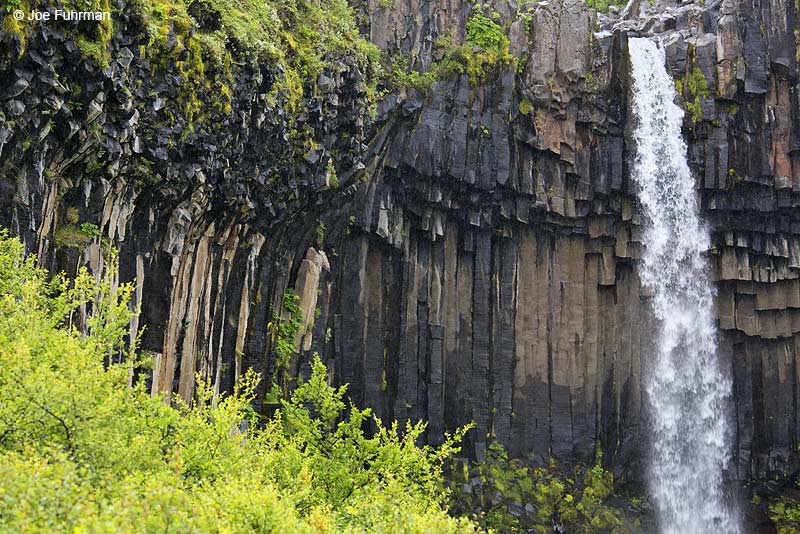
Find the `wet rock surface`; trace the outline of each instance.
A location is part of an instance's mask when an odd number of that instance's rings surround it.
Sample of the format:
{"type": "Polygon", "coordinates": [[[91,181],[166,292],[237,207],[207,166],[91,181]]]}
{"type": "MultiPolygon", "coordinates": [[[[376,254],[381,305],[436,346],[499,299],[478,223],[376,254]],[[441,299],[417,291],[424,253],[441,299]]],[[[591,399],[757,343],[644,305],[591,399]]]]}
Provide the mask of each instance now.
{"type": "MultiPolygon", "coordinates": [[[[102,70],[83,58],[66,36],[43,26],[18,58],[9,39],[0,82],[0,223],[19,235],[49,268],[71,272],[83,264],[99,270],[108,243],[119,249],[122,279],[137,279],[144,348],[157,354],[152,388],[191,397],[196,371],[226,391],[248,366],[270,377],[276,361],[268,323],[281,314],[284,290],[295,288],[305,310],[319,309],[313,321],[306,316],[294,373],[303,373],[310,354],[318,350],[357,403],[372,407],[380,418],[429,420],[427,440],[438,443],[444,431],[474,420],[470,450],[480,457],[488,439],[497,439],[516,454],[550,452],[563,460],[591,460],[596,442],[616,469],[639,477],[646,440],[641,377],[647,369],[654,329],[647,291],[637,277],[642,222],[629,178],[628,35],[653,35],[663,39],[669,68],[683,95],[687,144],[705,217],[713,231],[712,274],[717,283],[721,354],[734,375],[733,411],[737,430],[732,477],[755,480],[793,471],[797,467],[800,335],[800,133],[796,41],[798,13],[793,1],[636,2],[607,15],[591,12],[574,0],[519,4],[496,2],[492,7],[507,25],[518,65],[472,85],[465,74],[438,81],[425,94],[410,88],[385,96],[370,116],[359,69],[343,57],[307,92],[302,113],[291,124],[285,106],[265,99],[279,71],[273,64],[238,69],[230,113],[220,111],[196,125],[173,107],[180,89],[174,76],[140,56],[138,21],[124,21],[112,42],[114,62],[102,70]],[[98,226],[104,236],[85,244],[57,238],[74,217],[98,226]],[[311,128],[318,146],[298,148],[290,132],[311,128]]],[[[433,43],[447,32],[462,40],[470,5],[399,0],[362,5],[370,38],[388,53],[408,54],[423,70],[436,60],[433,43]]],[[[214,94],[200,95],[209,106],[214,94]]]]}

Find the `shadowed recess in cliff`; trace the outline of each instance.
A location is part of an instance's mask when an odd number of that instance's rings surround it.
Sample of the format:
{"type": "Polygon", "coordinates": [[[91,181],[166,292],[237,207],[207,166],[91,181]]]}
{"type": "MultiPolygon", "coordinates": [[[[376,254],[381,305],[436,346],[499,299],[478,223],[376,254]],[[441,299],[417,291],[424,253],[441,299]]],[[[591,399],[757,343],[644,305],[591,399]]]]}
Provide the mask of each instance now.
{"type": "Polygon", "coordinates": [[[731,435],[728,420],[731,380],[721,368],[717,356],[717,336],[713,313],[714,290],[709,279],[705,255],[710,246],[710,233],[700,217],[694,189],[695,181],[688,167],[685,144],[681,134],[683,111],[674,103],[676,95],[673,83],[666,70],[664,53],[649,39],[632,39],[630,49],[633,77],[633,109],[637,122],[634,133],[636,149],[633,172],[643,213],[646,217],[645,248],[640,269],[641,281],[653,291],[652,308],[660,324],[656,353],[644,380],[651,415],[652,449],[650,453],[650,488],[657,505],[661,532],[666,534],[719,532],[732,534],[740,531],[738,519],[725,494],[723,480],[730,459],[731,435]]]}

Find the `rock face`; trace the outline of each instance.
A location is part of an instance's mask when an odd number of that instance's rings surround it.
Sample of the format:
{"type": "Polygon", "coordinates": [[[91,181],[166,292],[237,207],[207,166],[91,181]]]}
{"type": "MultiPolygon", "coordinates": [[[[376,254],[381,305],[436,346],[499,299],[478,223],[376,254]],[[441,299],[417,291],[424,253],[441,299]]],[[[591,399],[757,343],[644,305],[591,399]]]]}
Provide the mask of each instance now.
{"type": "MultiPolygon", "coordinates": [[[[371,407],[382,419],[428,419],[427,440],[436,444],[445,431],[475,420],[469,443],[479,457],[488,439],[497,439],[517,454],[549,452],[566,461],[590,459],[599,444],[610,462],[636,475],[646,443],[641,376],[647,369],[654,329],[648,293],[637,276],[642,224],[630,178],[627,35],[659,35],[686,107],[686,139],[705,216],[713,232],[713,277],[717,282],[721,353],[734,376],[735,478],[752,479],[792,470],[797,463],[800,337],[800,115],[795,38],[799,15],[793,1],[631,2],[620,14],[598,15],[573,0],[520,4],[497,2],[491,6],[506,24],[518,65],[472,85],[465,74],[438,81],[425,94],[409,88],[386,96],[370,119],[357,66],[342,60],[304,101],[303,120],[325,143],[294,158],[281,108],[263,104],[275,71],[239,72],[231,114],[208,126],[184,134],[187,125],[161,117],[172,87],[166,71],[153,76],[137,53],[135,20],[113,39],[114,64],[102,71],[77,61],[64,35],[38,35],[2,74],[0,223],[20,235],[51,269],[99,268],[107,242],[120,250],[121,279],[137,279],[144,348],[157,354],[151,388],[192,398],[195,372],[227,391],[248,366],[269,377],[275,374],[274,339],[267,326],[281,315],[285,289],[295,289],[304,316],[293,373],[303,373],[311,353],[319,352],[356,402],[371,407]],[[74,216],[97,225],[106,238],[67,244],[60,229],[74,216]],[[64,110],[75,102],[74,87],[81,87],[80,106],[64,110]],[[101,151],[110,165],[92,168],[101,151]],[[144,158],[154,164],[144,172],[136,166],[144,158]]],[[[370,38],[388,53],[407,54],[423,70],[439,59],[433,42],[448,33],[460,43],[471,8],[467,3],[398,0],[362,5],[370,38]]]]}

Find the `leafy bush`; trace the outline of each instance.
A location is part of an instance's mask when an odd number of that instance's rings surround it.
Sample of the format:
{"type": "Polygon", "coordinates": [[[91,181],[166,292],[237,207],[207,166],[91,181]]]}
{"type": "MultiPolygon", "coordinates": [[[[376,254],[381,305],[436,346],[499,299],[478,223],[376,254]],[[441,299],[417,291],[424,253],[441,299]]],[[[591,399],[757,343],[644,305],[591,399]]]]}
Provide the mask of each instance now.
{"type": "Polygon", "coordinates": [[[467,22],[466,31],[466,40],[468,45],[472,45],[473,49],[466,56],[466,63],[467,73],[473,83],[498,70],[513,63],[513,58],[509,51],[509,40],[501,26],[480,10],[476,10],[467,22]]]}
{"type": "Polygon", "coordinates": [[[448,516],[443,506],[448,494],[442,479],[442,461],[456,451],[461,433],[446,440],[442,448],[418,447],[415,441],[425,427],[420,423],[401,431],[397,424],[386,426],[372,418],[376,432],[368,436],[361,430],[372,417],[370,411],[344,405],[345,388],[328,387],[325,367],[317,358],[312,375],[268,420],[260,420],[250,407],[257,376],[247,373],[231,396],[219,396],[200,383],[194,403],[173,405],[148,395],[143,385],[127,386],[127,367],[113,363],[126,349],[122,339],[131,315],[128,304],[130,284],[113,293],[107,280],[98,285],[84,270],[70,283],[60,276],[50,279],[24,252],[20,242],[0,230],[0,478],[0,532],[152,532],[399,533],[474,532],[471,522],[448,516]],[[72,327],[77,307],[89,309],[88,335],[82,335],[72,327]]]}
{"type": "Polygon", "coordinates": [[[776,528],[778,534],[792,534],[800,531],[800,500],[786,496],[782,496],[768,503],[769,516],[776,528]]]}
{"type": "Polygon", "coordinates": [[[541,533],[564,532],[598,533],[603,532],[623,533],[640,531],[637,521],[626,517],[609,503],[614,487],[613,475],[602,467],[599,454],[596,465],[587,468],[579,466],[571,473],[562,472],[551,458],[549,465],[536,467],[536,461],[527,462],[522,459],[510,459],[501,445],[492,442],[484,462],[462,465],[462,469],[453,469],[448,480],[455,488],[452,494],[452,509],[456,512],[475,515],[475,519],[482,527],[498,533],[533,532],[541,533]]]}
{"type": "Polygon", "coordinates": [[[493,49],[500,48],[507,44],[507,39],[501,26],[489,18],[481,11],[477,11],[467,20],[466,31],[466,40],[484,49],[493,49]]]}

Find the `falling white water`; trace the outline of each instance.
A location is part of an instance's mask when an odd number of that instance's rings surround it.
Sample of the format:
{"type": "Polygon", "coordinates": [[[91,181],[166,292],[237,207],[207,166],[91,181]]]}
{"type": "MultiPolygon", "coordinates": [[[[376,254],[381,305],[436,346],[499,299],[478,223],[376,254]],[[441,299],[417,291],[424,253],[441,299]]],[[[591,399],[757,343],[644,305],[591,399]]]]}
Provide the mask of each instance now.
{"type": "Polygon", "coordinates": [[[718,362],[713,306],[714,290],[709,280],[705,255],[710,245],[709,232],[701,220],[695,193],[695,181],[689,169],[681,130],[683,111],[675,102],[676,94],[673,81],[666,71],[664,54],[652,40],[631,38],[629,45],[633,77],[633,109],[637,121],[634,134],[637,149],[632,173],[646,222],[645,245],[640,273],[643,284],[653,291],[652,307],[660,325],[653,361],[645,380],[651,420],[652,446],[649,469],[650,489],[656,504],[661,532],[665,534],[734,534],[741,531],[734,506],[724,492],[723,473],[729,462],[731,437],[726,406],[731,392],[731,381],[718,362]]]}

